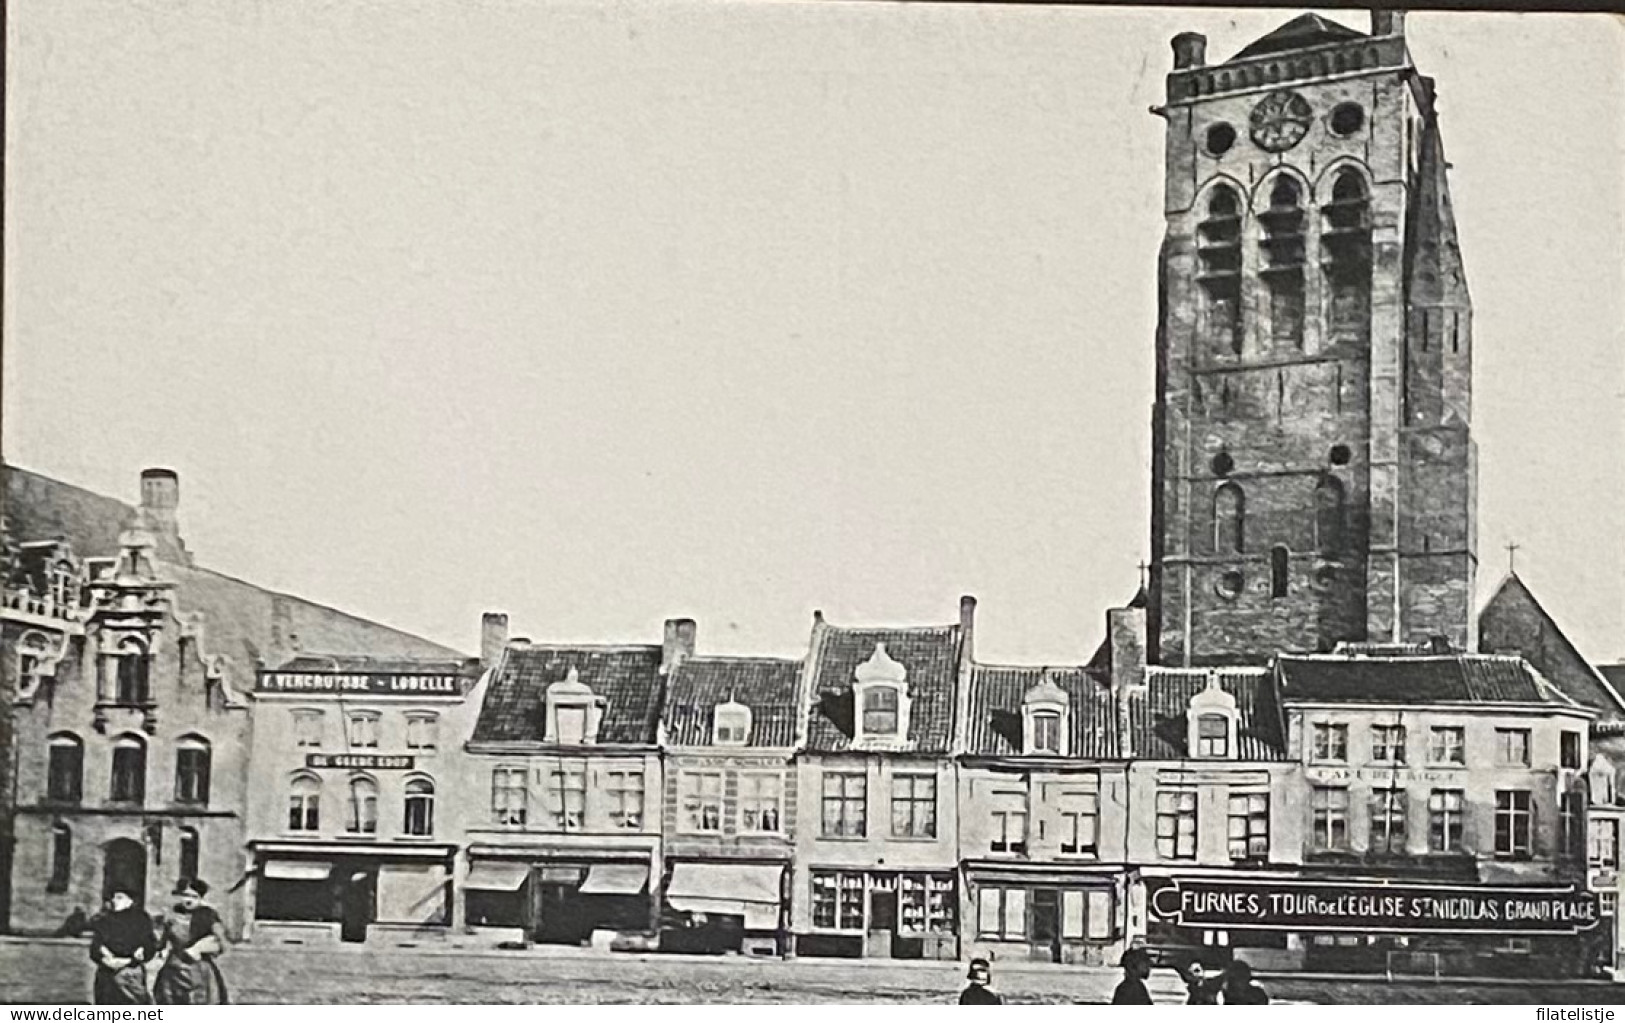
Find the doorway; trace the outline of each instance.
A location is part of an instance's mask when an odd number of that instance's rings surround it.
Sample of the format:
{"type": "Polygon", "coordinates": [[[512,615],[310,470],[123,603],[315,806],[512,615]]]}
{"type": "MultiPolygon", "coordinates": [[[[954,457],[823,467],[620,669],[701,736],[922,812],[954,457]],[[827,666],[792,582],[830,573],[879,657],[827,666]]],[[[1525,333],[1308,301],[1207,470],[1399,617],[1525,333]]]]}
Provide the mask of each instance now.
{"type": "Polygon", "coordinates": [[[898,921],[898,896],[895,890],[878,889],[871,889],[869,909],[867,955],[884,958],[892,958],[894,951],[893,945],[898,921]]]}
{"type": "Polygon", "coordinates": [[[112,839],[104,845],[104,863],[102,895],[103,902],[115,891],[122,891],[129,895],[138,906],[144,905],[146,896],[147,848],[142,844],[129,838],[112,839]]]}
{"type": "Polygon", "coordinates": [[[1058,963],[1062,961],[1061,933],[1061,899],[1058,889],[1037,888],[1032,891],[1030,938],[1033,954],[1048,953],[1052,962],[1058,963]]]}
{"type": "Polygon", "coordinates": [[[368,928],[376,917],[376,869],[340,868],[349,870],[342,884],[340,896],[341,928],[341,940],[345,942],[365,942],[368,928]]]}

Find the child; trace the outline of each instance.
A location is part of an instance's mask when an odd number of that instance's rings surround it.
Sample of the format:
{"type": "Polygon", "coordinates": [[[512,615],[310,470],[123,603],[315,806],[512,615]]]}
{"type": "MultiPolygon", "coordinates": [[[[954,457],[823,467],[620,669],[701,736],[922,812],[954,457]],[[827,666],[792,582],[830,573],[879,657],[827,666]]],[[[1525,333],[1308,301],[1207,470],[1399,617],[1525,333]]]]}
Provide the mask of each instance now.
{"type": "Polygon", "coordinates": [[[974,958],[969,965],[968,978],[969,982],[959,997],[959,1004],[1003,1004],[1002,998],[990,989],[991,977],[990,962],[984,958],[974,958]]]}

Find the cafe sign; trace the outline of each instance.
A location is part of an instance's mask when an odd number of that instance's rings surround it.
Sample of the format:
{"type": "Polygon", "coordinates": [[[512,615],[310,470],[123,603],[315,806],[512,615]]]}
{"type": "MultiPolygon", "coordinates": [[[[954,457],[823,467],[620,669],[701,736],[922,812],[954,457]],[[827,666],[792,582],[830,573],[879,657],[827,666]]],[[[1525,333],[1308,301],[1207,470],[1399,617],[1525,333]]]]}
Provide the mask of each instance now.
{"type": "Polygon", "coordinates": [[[409,755],[343,754],[311,753],[306,755],[306,767],[314,769],[387,770],[411,770],[414,766],[414,757],[409,755]]]}
{"type": "Polygon", "coordinates": [[[454,674],[418,674],[303,672],[264,671],[257,674],[255,688],[256,693],[398,698],[462,696],[462,677],[454,674]]]}
{"type": "Polygon", "coordinates": [[[1570,887],[1508,887],[1304,881],[1229,881],[1217,879],[1173,879],[1150,891],[1148,902],[1153,919],[1183,927],[1293,931],[1349,931],[1400,933],[1573,934],[1590,929],[1600,921],[1597,895],[1570,887]]]}

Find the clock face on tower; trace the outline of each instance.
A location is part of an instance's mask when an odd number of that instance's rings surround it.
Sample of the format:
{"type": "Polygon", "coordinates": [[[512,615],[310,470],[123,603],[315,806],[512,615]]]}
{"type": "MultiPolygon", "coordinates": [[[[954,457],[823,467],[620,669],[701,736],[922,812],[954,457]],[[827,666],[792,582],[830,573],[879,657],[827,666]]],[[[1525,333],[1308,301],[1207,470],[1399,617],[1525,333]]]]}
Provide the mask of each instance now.
{"type": "Polygon", "coordinates": [[[1279,91],[1265,96],[1253,109],[1250,116],[1250,136],[1261,149],[1272,152],[1282,152],[1295,146],[1305,135],[1313,116],[1311,105],[1299,94],[1289,91],[1279,91]]]}

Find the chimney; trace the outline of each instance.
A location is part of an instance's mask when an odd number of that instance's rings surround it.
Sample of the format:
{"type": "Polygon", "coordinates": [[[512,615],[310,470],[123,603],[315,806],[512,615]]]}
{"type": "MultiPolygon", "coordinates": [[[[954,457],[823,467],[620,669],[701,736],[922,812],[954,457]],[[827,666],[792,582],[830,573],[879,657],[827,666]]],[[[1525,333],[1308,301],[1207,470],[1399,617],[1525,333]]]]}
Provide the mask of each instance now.
{"type": "Polygon", "coordinates": [[[1109,609],[1108,614],[1108,641],[1110,649],[1110,673],[1112,690],[1120,694],[1142,683],[1146,665],[1147,619],[1144,608],[1125,607],[1109,609]]]}
{"type": "Polygon", "coordinates": [[[148,468],[140,473],[140,511],[148,526],[155,534],[161,546],[185,558],[184,547],[180,540],[177,515],[179,496],[178,473],[167,468],[148,468]]]}
{"type": "Polygon", "coordinates": [[[972,661],[974,654],[974,622],[977,599],[971,595],[965,595],[960,598],[959,615],[959,625],[961,636],[962,659],[967,663],[972,661]]]}
{"type": "Polygon", "coordinates": [[[695,657],[697,626],[692,618],[666,619],[664,629],[661,674],[670,674],[682,661],[695,657]]]}
{"type": "Polygon", "coordinates": [[[1172,41],[1174,57],[1174,67],[1176,71],[1203,67],[1205,63],[1205,55],[1207,40],[1204,35],[1193,32],[1184,32],[1175,36],[1172,41]]]}
{"type": "Polygon", "coordinates": [[[482,617],[480,652],[480,665],[483,671],[495,667],[508,643],[509,621],[507,613],[485,612],[482,617]]]}
{"type": "Polygon", "coordinates": [[[1404,33],[1406,12],[1402,10],[1375,8],[1370,11],[1371,25],[1371,34],[1376,37],[1397,36],[1403,37],[1404,33]]]}

